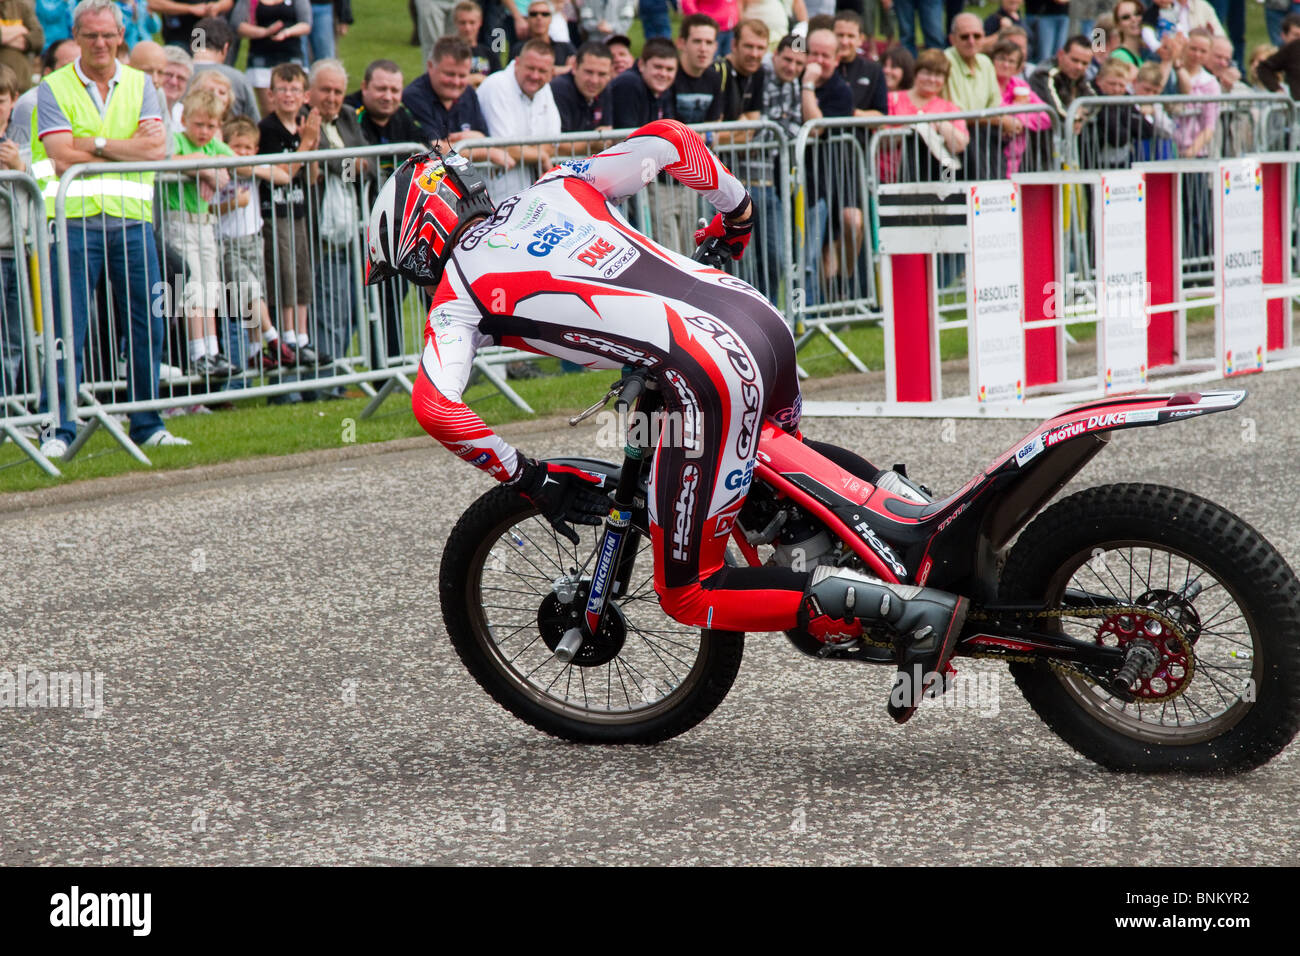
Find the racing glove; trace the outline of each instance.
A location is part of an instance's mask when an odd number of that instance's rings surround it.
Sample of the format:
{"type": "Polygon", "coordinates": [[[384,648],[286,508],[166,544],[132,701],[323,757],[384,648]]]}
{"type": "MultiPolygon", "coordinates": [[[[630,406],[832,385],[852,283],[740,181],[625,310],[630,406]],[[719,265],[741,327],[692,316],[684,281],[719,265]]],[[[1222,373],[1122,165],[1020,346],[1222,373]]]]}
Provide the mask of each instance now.
{"type": "Polygon", "coordinates": [[[750,241],[754,223],[753,215],[743,222],[734,222],[734,217],[752,208],[752,201],[747,194],[740,206],[725,217],[721,213],[717,213],[709,224],[695,232],[695,241],[697,246],[702,244],[709,238],[718,238],[726,245],[733,259],[740,260],[750,241]]]}
{"type": "Polygon", "coordinates": [[[577,546],[580,542],[579,535],[567,522],[586,525],[599,525],[610,510],[610,501],[606,494],[598,490],[603,483],[603,477],[571,466],[522,458],[521,465],[515,476],[505,483],[538,508],[553,528],[577,546]]]}

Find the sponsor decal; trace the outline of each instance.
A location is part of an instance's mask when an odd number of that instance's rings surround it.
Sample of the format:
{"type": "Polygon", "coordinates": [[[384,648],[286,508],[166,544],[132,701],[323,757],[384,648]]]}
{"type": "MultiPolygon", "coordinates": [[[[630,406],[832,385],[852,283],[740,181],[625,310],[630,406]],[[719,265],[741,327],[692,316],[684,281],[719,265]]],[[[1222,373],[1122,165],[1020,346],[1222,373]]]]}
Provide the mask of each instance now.
{"type": "Polygon", "coordinates": [[[846,475],[840,479],[841,484],[845,491],[851,494],[856,494],[864,488],[865,484],[863,481],[851,475],[846,475]]]}
{"type": "Polygon", "coordinates": [[[747,351],[726,326],[708,316],[690,316],[685,320],[711,335],[726,354],[730,363],[742,380],[741,397],[744,407],[739,419],[739,432],[735,444],[736,457],[747,460],[752,457],[759,421],[759,388],[755,383],[756,371],[747,351]]]}
{"type": "Polygon", "coordinates": [[[533,233],[534,239],[527,247],[527,252],[536,257],[543,257],[547,255],[564,240],[574,233],[574,225],[566,220],[563,224],[553,224],[545,226],[533,233]]]}
{"type": "Polygon", "coordinates": [[[1158,410],[1134,410],[1126,413],[1126,420],[1128,424],[1131,424],[1156,421],[1159,417],[1158,410]]]}
{"type": "MultiPolygon", "coordinates": [[[[1094,430],[1116,427],[1133,421],[1133,414],[1144,415],[1149,414],[1144,412],[1116,412],[1091,416],[1085,420],[1076,421],[1059,427],[1042,435],[1045,446],[1049,448],[1062,441],[1070,439],[1094,430]]],[[[1155,420],[1148,417],[1142,417],[1139,421],[1155,420]]],[[[1153,410],[1152,415],[1156,414],[1153,410]]]]}
{"type": "Polygon", "coordinates": [[[969,507],[970,502],[966,501],[961,504],[953,513],[938,525],[937,531],[941,532],[948,526],[969,507]]]}
{"type": "Polygon", "coordinates": [[[692,525],[700,481],[700,469],[696,465],[689,463],[682,467],[680,490],[673,505],[674,519],[670,555],[676,561],[684,563],[688,560],[691,543],[692,525]]]}
{"type": "Polygon", "coordinates": [[[499,206],[494,214],[465,234],[458,245],[464,250],[472,250],[508,218],[520,200],[518,196],[507,199],[499,206]]]}
{"type": "Polygon", "coordinates": [[[598,616],[602,608],[605,594],[609,581],[614,558],[618,551],[624,532],[607,529],[603,541],[586,608],[588,624],[594,633],[599,622],[598,616]]]}
{"type": "Polygon", "coordinates": [[[640,252],[631,246],[619,252],[602,267],[601,274],[605,279],[613,278],[623,272],[639,258],[640,252]]]}
{"type": "Polygon", "coordinates": [[[1177,410],[1170,413],[1170,418],[1179,418],[1196,416],[1202,414],[1204,410],[1200,408],[1189,409],[1177,410]]]}
{"type": "Polygon", "coordinates": [[[1017,451],[1015,458],[1018,465],[1022,467],[1030,460],[1039,454],[1043,449],[1043,435],[1039,434],[1017,451]]]}
{"type": "Polygon", "coordinates": [[[631,364],[637,364],[652,367],[660,363],[659,357],[622,343],[576,331],[563,333],[562,339],[571,344],[587,346],[599,352],[610,355],[631,364]]]}
{"type": "MultiPolygon", "coordinates": [[[[587,181],[591,181],[590,166],[590,159],[583,159],[566,162],[562,165],[573,173],[572,174],[587,181]]],[[[599,122],[600,116],[600,110],[595,110],[595,119],[599,122]]]]}
{"type": "Polygon", "coordinates": [[[801,421],[802,409],[802,395],[797,394],[791,406],[777,411],[770,416],[776,423],[784,428],[790,428],[796,426],[801,421]]]}
{"type": "Polygon", "coordinates": [[[878,537],[874,531],[864,520],[855,525],[854,529],[872,548],[900,579],[905,579],[907,575],[906,569],[899,561],[890,547],[878,537]]]}
{"type": "Polygon", "coordinates": [[[615,251],[617,247],[603,239],[599,238],[576,257],[579,262],[594,268],[611,253],[615,251]]]}
{"type": "Polygon", "coordinates": [[[663,373],[663,379],[676,392],[681,408],[681,438],[684,449],[697,454],[701,449],[700,405],[697,395],[680,372],[670,368],[663,373]]]}
{"type": "Polygon", "coordinates": [[[725,537],[733,532],[736,520],[744,502],[741,500],[717,516],[715,531],[713,537],[718,538],[725,537]]]}
{"type": "Polygon", "coordinates": [[[438,336],[438,340],[441,345],[450,345],[462,341],[462,336],[450,333],[443,333],[438,336]]]}
{"type": "Polygon", "coordinates": [[[472,457],[465,456],[465,460],[471,464],[477,466],[487,463],[491,457],[491,451],[484,451],[477,455],[472,457]]]}
{"type": "Polygon", "coordinates": [[[750,460],[743,469],[737,469],[727,474],[723,481],[726,489],[735,491],[747,489],[752,482],[754,462],[750,460]]]}
{"type": "Polygon", "coordinates": [[[438,187],[441,183],[447,171],[441,166],[427,168],[416,180],[416,185],[425,192],[431,194],[436,193],[438,187]]]}
{"type": "Polygon", "coordinates": [[[485,244],[490,248],[495,249],[507,248],[512,249],[518,248],[518,242],[514,242],[508,234],[503,232],[495,232],[488,237],[485,244]]]}
{"type": "Polygon", "coordinates": [[[928,556],[924,559],[917,576],[917,585],[924,586],[933,565],[932,559],[928,556]]]}

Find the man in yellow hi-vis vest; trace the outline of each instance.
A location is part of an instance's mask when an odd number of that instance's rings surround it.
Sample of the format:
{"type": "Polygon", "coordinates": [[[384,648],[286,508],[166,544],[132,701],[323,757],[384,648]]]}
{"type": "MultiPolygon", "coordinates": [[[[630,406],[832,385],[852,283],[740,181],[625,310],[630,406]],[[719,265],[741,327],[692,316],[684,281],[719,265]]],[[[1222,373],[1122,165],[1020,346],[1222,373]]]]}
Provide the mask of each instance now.
{"type": "MultiPolygon", "coordinates": [[[[166,139],[162,118],[162,101],[148,76],[115,60],[124,33],[122,14],[114,0],[82,0],[73,11],[73,38],[81,49],[77,61],[51,73],[41,86],[33,120],[32,169],[45,196],[47,215],[53,219],[60,175],[73,164],[164,160],[166,139]]],[[[119,322],[118,336],[125,333],[129,344],[128,384],[131,401],[156,399],[166,311],[155,302],[163,290],[152,224],[153,176],[150,172],[78,176],[66,194],[73,341],[63,346],[72,348],[79,388],[88,324],[96,289],[106,278],[119,322]]],[[[130,414],[130,438],[145,446],[189,444],[167,432],[157,410],[130,414]]],[[[62,457],[75,436],[75,423],[64,410],[53,434],[45,436],[41,449],[47,457],[62,457]]],[[[58,363],[60,397],[64,394],[64,364],[58,363]]]]}

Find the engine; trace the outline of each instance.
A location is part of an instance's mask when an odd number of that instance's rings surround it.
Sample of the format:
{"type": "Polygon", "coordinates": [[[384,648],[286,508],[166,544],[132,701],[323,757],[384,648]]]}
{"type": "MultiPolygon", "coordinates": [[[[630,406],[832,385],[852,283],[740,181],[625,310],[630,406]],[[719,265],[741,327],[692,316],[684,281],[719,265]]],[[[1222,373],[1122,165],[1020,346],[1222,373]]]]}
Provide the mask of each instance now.
{"type": "Polygon", "coordinates": [[[765,566],[788,567],[797,571],[810,571],[822,564],[839,564],[843,551],[841,543],[829,533],[823,524],[796,504],[786,499],[778,499],[767,489],[756,484],[739,516],[739,523],[749,542],[756,546],[771,545],[774,549],[765,566]]]}

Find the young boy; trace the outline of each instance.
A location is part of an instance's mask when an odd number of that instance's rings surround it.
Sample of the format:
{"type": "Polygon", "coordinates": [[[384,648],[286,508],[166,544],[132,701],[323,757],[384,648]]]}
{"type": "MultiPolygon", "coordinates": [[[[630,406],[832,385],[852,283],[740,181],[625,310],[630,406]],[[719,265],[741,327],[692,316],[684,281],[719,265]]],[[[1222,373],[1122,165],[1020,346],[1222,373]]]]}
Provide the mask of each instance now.
{"type": "Polygon", "coordinates": [[[489,43],[479,43],[479,34],[483,20],[482,8],[473,0],[462,0],[453,8],[452,15],[457,35],[472,49],[469,84],[477,88],[488,75],[501,69],[499,51],[494,51],[489,43]]]}
{"type": "MultiPolygon", "coordinates": [[[[233,284],[232,308],[237,309],[243,326],[248,330],[254,349],[249,358],[249,367],[269,371],[295,364],[297,355],[282,342],[270,318],[263,290],[265,270],[262,234],[264,225],[259,204],[253,201],[251,191],[254,178],[281,186],[289,183],[289,176],[282,167],[260,165],[235,169],[229,182],[219,190],[213,208],[219,214],[218,233],[222,241],[223,264],[227,283],[233,284]]],[[[258,126],[248,117],[238,115],[223,126],[223,138],[235,156],[253,156],[258,153],[260,137],[258,126]]]]}
{"type": "MultiPolygon", "coordinates": [[[[163,219],[164,239],[170,252],[184,267],[183,301],[188,331],[188,351],[191,373],[208,378],[227,378],[239,371],[220,351],[216,323],[222,292],[215,219],[208,202],[230,179],[226,169],[206,169],[186,174],[196,182],[164,185],[163,192],[166,213],[163,219]]],[[[231,150],[218,138],[222,105],[213,92],[203,90],[189,93],[182,101],[182,131],[173,134],[173,152],[176,159],[204,156],[231,156],[231,150]]]]}
{"type": "MultiPolygon", "coordinates": [[[[284,343],[299,365],[331,364],[332,358],[311,348],[308,331],[308,308],[312,299],[313,276],[308,236],[305,163],[293,162],[277,166],[289,179],[283,186],[264,180],[259,182],[260,211],[264,222],[264,256],[271,280],[267,289],[273,310],[277,313],[284,343]]],[[[263,154],[315,151],[320,139],[321,117],[315,108],[303,115],[307,74],[295,63],[283,63],[271,70],[270,113],[259,122],[260,149],[263,154]]]]}

